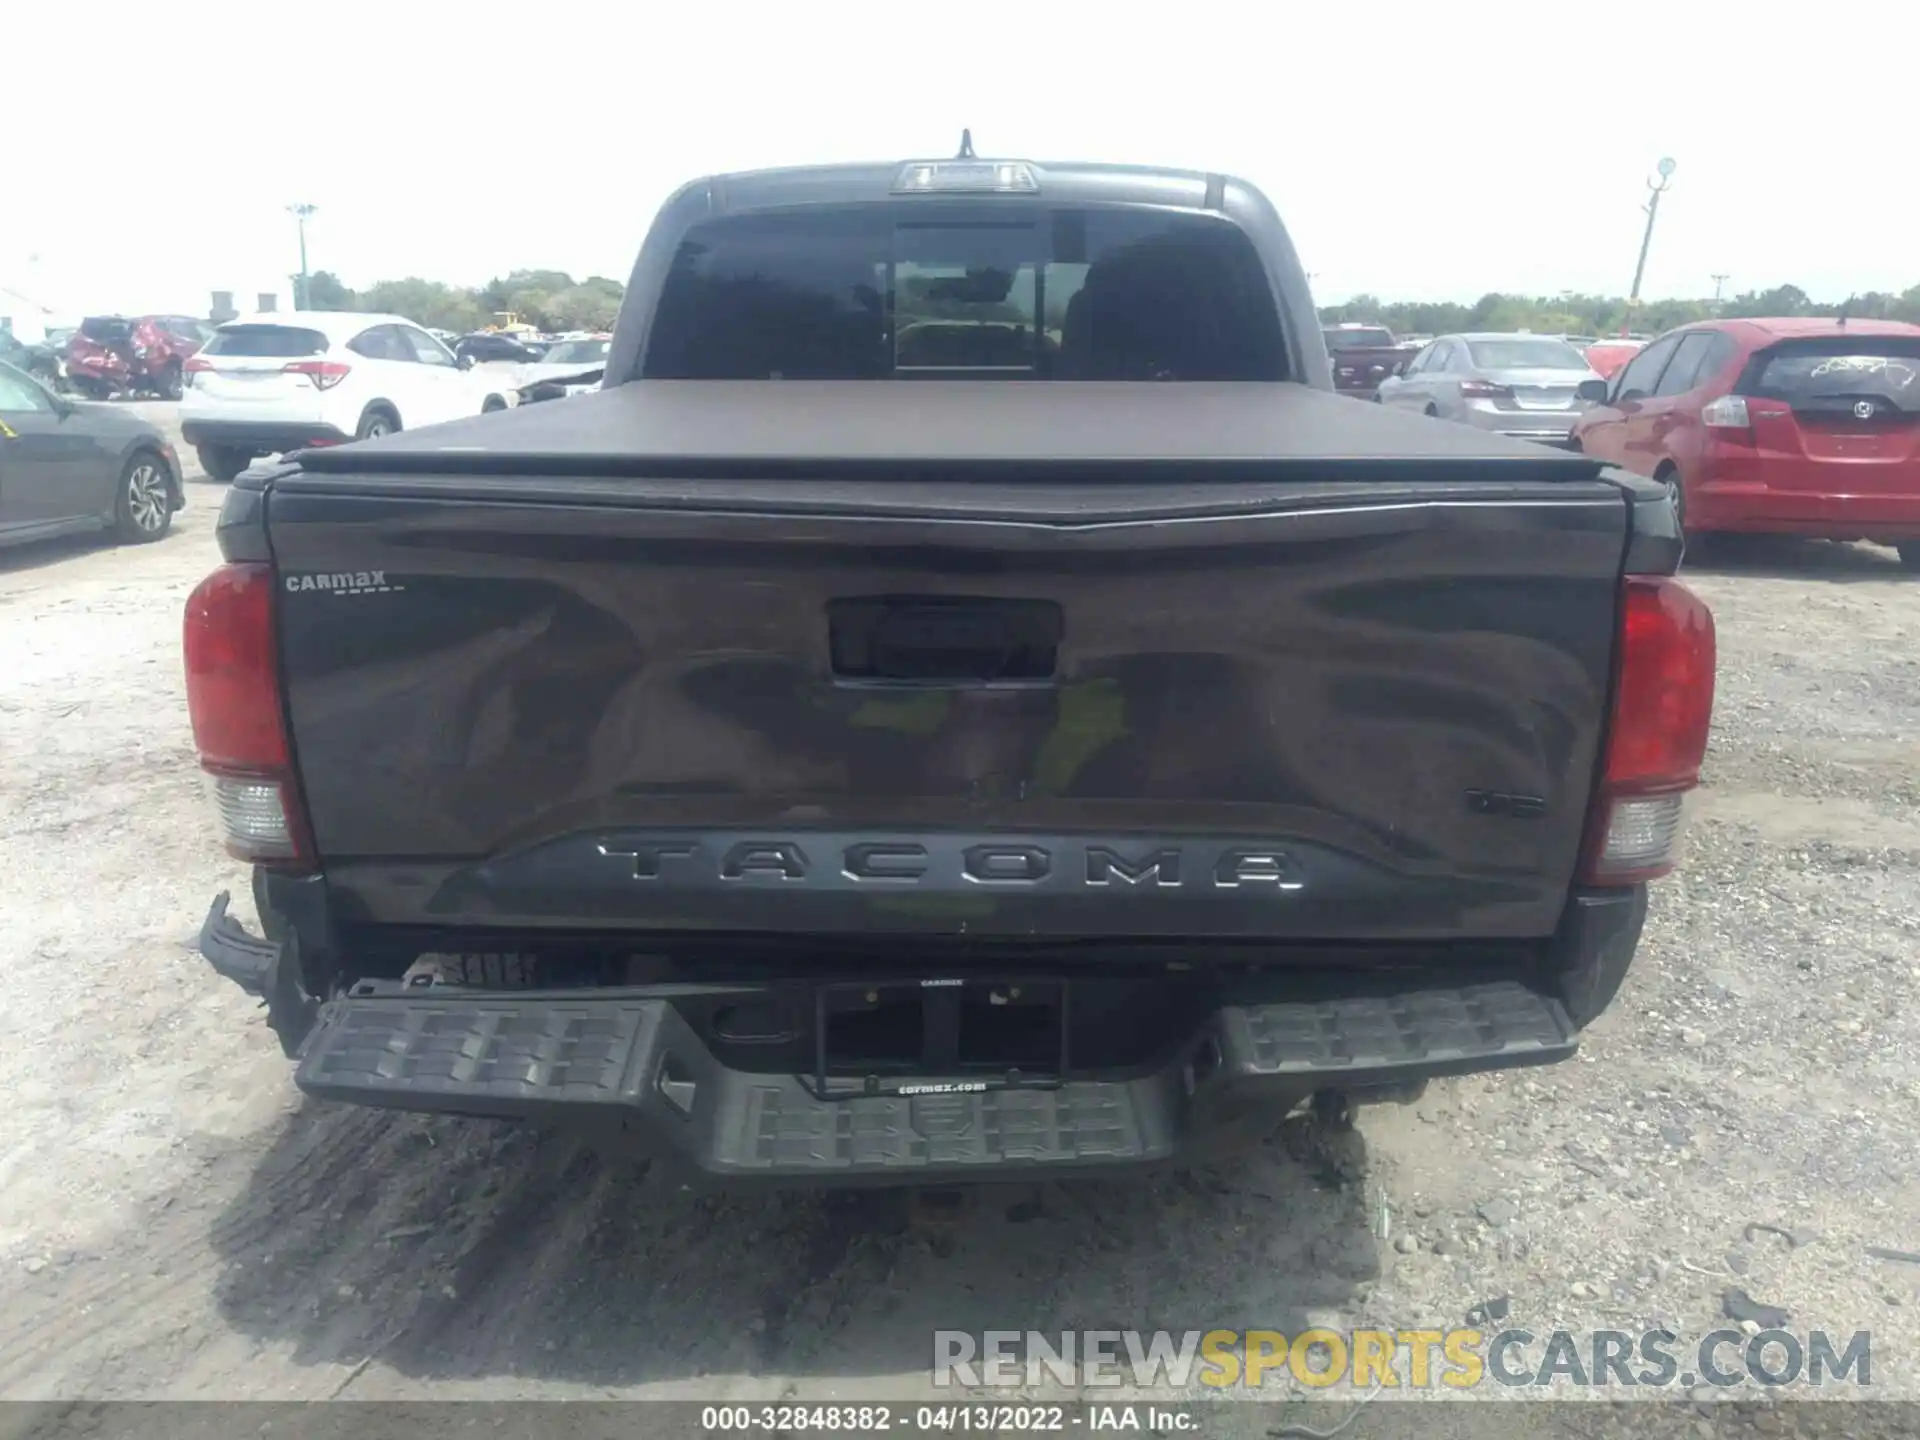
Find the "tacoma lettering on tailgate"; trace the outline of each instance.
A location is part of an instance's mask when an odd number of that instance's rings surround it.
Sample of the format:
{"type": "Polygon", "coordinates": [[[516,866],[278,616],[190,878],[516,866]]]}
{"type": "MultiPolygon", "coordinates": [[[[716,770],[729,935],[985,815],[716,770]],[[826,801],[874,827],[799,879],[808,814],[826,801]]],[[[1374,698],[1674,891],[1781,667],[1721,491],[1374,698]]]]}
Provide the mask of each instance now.
{"type": "Polygon", "coordinates": [[[763,882],[774,884],[951,888],[955,886],[1081,888],[1139,891],[1194,889],[1298,891],[1305,887],[1303,872],[1288,850],[1275,844],[1240,841],[1183,842],[1178,844],[1050,839],[1046,842],[952,836],[926,840],[850,840],[840,837],[625,836],[598,844],[601,855],[626,860],[634,880],[670,886],[701,888],[716,884],[763,882]]]}

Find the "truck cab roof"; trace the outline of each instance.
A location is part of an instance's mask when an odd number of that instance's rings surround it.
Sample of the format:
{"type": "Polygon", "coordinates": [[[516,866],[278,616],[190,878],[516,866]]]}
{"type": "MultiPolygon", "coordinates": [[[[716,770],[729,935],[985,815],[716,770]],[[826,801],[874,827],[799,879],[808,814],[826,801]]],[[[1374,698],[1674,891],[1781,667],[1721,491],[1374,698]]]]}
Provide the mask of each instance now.
{"type": "Polygon", "coordinates": [[[684,197],[701,196],[715,215],[793,206],[877,203],[914,192],[902,188],[903,176],[924,166],[953,173],[1011,168],[1030,178],[1033,188],[1020,191],[983,188],[985,181],[965,189],[919,191],[924,198],[979,199],[996,195],[1029,197],[1043,204],[1175,205],[1187,208],[1225,209],[1229,191],[1258,195],[1249,183],[1223,173],[1174,168],[1082,162],[1039,162],[1017,159],[910,159],[767,169],[710,175],[684,184],[667,206],[684,197]]]}

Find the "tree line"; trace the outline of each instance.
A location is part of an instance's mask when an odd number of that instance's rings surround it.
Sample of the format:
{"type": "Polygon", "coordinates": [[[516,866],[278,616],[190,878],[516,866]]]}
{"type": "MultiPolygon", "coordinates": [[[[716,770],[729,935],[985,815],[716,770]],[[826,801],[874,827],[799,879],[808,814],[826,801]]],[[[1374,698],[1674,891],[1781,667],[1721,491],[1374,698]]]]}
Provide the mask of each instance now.
{"type": "Polygon", "coordinates": [[[1489,292],[1471,305],[1450,302],[1386,301],[1367,293],[1342,304],[1321,308],[1323,324],[1359,322],[1384,325],[1399,334],[1441,334],[1462,332],[1527,330],[1547,334],[1610,335],[1626,330],[1656,335],[1681,324],[1713,318],[1794,317],[1835,317],[1844,311],[1849,318],[1897,320],[1920,324],[1920,284],[1899,293],[1865,292],[1835,301],[1815,301],[1803,289],[1787,283],[1765,290],[1743,292],[1717,302],[1711,299],[1668,299],[1644,301],[1630,308],[1625,298],[1567,293],[1542,298],[1489,292]]]}
{"type": "MultiPolygon", "coordinates": [[[[1494,292],[1472,303],[1393,300],[1365,293],[1319,311],[1324,323],[1364,322],[1383,325],[1401,334],[1439,334],[1481,330],[1608,335],[1628,329],[1653,335],[1686,323],[1715,317],[1826,316],[1900,320],[1920,324],[1920,284],[1899,293],[1870,291],[1835,301],[1816,301],[1797,285],[1785,284],[1763,290],[1742,292],[1724,300],[1667,298],[1629,306],[1625,298],[1571,293],[1539,297],[1494,292]]],[[[306,308],[400,314],[429,327],[464,333],[498,323],[506,313],[547,331],[610,329],[625,291],[621,281],[595,275],[577,281],[565,271],[518,269],[478,287],[463,287],[417,277],[381,281],[357,292],[326,270],[309,275],[306,308]]]]}
{"type": "Polygon", "coordinates": [[[611,329],[625,291],[621,281],[594,275],[578,281],[564,271],[516,270],[478,287],[463,287],[416,277],[381,281],[357,292],[327,270],[309,274],[303,309],[399,314],[429,328],[465,333],[501,323],[508,313],[546,332],[611,329]]]}

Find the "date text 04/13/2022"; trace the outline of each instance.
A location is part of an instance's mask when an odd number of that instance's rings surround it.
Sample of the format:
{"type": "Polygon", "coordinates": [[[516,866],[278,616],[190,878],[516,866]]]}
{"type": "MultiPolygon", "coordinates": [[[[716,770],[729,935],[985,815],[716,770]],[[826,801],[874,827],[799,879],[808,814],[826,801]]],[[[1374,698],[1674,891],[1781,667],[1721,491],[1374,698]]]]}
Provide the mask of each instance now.
{"type": "Polygon", "coordinates": [[[1086,1431],[1158,1434],[1187,1433],[1197,1429],[1198,1418],[1180,1409],[1154,1404],[1101,1404],[1071,1407],[1054,1404],[1021,1405],[968,1403],[923,1405],[729,1405],[704,1407],[701,1413],[701,1430],[714,1434],[789,1434],[806,1431],[847,1434],[892,1432],[934,1434],[1086,1431]]]}

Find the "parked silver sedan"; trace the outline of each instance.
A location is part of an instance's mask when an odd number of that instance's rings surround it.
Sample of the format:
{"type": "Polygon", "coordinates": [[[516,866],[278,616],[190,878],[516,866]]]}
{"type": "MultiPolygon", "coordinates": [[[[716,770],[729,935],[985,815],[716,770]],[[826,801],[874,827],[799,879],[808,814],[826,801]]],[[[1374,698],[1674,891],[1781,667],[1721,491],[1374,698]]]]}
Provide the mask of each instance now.
{"type": "Polygon", "coordinates": [[[1440,336],[1413,357],[1402,372],[1381,381],[1376,398],[1380,403],[1412,409],[1502,434],[1555,444],[1568,444],[1574,422],[1587,405],[1577,394],[1581,382],[1600,378],[1577,349],[1555,337],[1503,333],[1475,333],[1440,336]]]}

